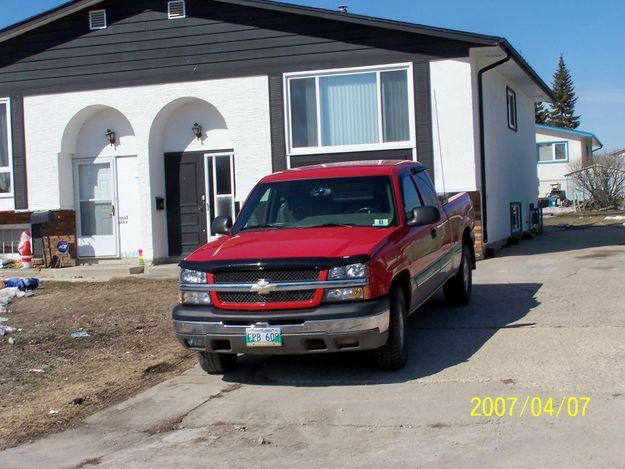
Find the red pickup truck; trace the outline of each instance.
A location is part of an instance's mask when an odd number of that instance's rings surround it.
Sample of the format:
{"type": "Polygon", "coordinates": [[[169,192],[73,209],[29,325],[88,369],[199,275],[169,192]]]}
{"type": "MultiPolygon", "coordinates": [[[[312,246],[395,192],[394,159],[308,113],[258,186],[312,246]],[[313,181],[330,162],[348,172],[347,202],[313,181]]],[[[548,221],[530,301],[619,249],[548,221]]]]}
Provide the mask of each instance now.
{"type": "Polygon", "coordinates": [[[179,303],[173,311],[174,331],[184,346],[197,352],[200,365],[207,373],[222,373],[234,368],[238,354],[296,354],[372,350],[377,363],[384,370],[400,370],[406,363],[406,318],[442,287],[449,305],[465,305],[470,301],[475,263],[473,225],[474,211],[467,193],[458,194],[442,205],[423,164],[406,161],[375,161],[314,166],[275,173],[261,180],[250,194],[234,224],[227,217],[217,217],[212,224],[213,232],[223,236],[197,250],[181,262],[179,303]]]}

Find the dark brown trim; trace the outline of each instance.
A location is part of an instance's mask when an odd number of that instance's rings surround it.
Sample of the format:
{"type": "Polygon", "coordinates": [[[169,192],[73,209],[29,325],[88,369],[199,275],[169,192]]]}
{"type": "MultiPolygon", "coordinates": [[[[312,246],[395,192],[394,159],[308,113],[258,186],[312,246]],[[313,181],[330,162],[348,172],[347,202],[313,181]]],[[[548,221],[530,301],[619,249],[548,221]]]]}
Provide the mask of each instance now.
{"type": "Polygon", "coordinates": [[[424,61],[420,62],[415,62],[413,66],[414,72],[415,127],[417,157],[418,161],[428,167],[433,180],[435,180],[435,175],[433,147],[432,104],[429,61],[424,61]]]}
{"type": "Polygon", "coordinates": [[[328,163],[362,161],[381,160],[412,160],[412,150],[411,148],[396,150],[383,150],[360,152],[332,153],[324,154],[293,156],[290,157],[290,166],[293,168],[328,163]]]}
{"type": "MultiPolygon", "coordinates": [[[[264,0],[216,0],[212,3],[221,3],[241,6],[318,18],[395,31],[400,31],[450,41],[464,42],[468,47],[493,46],[498,46],[511,55],[515,61],[545,93],[553,100],[554,96],[551,90],[521,55],[505,38],[450,29],[423,25],[349,13],[342,13],[332,10],[264,0]]],[[[64,17],[101,3],[105,0],[73,0],[57,7],[0,30],[0,43],[64,17]]],[[[192,16],[192,9],[187,14],[192,16]]]]}
{"type": "Polygon", "coordinates": [[[10,97],[10,109],[7,111],[11,113],[11,123],[13,170],[13,186],[15,209],[22,210],[28,208],[27,181],[26,156],[25,140],[24,109],[23,96],[19,95],[10,97]]]}
{"type": "Polygon", "coordinates": [[[283,81],[283,74],[269,75],[269,97],[271,138],[272,160],[272,172],[284,170],[287,168],[286,159],[285,114],[284,116],[283,81]]]}

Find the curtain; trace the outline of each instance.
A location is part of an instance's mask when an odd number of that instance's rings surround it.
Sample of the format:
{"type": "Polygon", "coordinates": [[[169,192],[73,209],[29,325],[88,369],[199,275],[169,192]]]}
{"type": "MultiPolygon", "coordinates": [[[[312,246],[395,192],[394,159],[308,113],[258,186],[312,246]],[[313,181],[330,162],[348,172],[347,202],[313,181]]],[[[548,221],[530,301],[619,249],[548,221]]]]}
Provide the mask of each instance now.
{"type": "Polygon", "coordinates": [[[294,148],[307,147],[318,147],[317,122],[316,87],[315,78],[307,78],[305,79],[294,79],[290,80],[291,129],[292,135],[292,144],[294,148]]]}
{"type": "Polygon", "coordinates": [[[377,91],[376,73],[372,73],[323,77],[319,78],[322,137],[322,145],[327,146],[375,143],[379,142],[377,91]]]}
{"type": "Polygon", "coordinates": [[[383,111],[383,124],[384,142],[390,142],[405,141],[410,140],[408,100],[407,71],[403,70],[384,72],[380,73],[381,79],[382,105],[383,111]]]}

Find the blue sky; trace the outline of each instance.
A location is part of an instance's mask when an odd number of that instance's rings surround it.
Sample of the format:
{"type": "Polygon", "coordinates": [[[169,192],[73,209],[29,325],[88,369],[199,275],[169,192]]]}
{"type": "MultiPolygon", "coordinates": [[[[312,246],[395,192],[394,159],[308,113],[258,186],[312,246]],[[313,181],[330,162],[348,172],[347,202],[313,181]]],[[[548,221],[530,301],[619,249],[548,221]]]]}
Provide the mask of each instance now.
{"type": "MultiPolygon", "coordinates": [[[[625,147],[625,63],[623,47],[625,47],[625,29],[622,22],[625,17],[625,0],[514,0],[337,0],[290,0],[295,3],[333,9],[342,3],[348,4],[351,12],[506,37],[525,57],[549,85],[559,54],[563,53],[574,78],[579,99],[577,111],[582,117],[580,129],[593,132],[600,138],[608,149],[625,147]]],[[[1,0],[4,7],[0,16],[0,28],[63,3],[65,0],[1,0]]]]}

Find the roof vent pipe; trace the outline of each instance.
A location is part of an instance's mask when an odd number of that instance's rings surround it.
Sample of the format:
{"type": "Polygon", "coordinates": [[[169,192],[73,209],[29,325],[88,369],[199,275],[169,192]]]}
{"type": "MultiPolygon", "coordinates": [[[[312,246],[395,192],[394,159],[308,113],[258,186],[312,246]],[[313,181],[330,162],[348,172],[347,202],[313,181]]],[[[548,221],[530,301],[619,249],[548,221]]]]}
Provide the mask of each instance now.
{"type": "Polygon", "coordinates": [[[348,6],[343,4],[341,5],[339,5],[338,8],[339,12],[344,14],[348,13],[348,6]]]}

